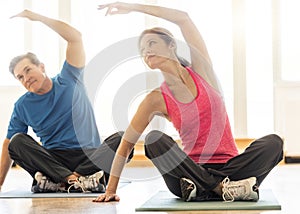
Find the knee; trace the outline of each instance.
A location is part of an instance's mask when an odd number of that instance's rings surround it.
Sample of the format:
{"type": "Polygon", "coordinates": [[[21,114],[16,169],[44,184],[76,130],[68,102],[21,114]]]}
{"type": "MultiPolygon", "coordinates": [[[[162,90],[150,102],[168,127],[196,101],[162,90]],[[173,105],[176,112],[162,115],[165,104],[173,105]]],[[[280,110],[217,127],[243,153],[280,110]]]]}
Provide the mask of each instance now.
{"type": "Polygon", "coordinates": [[[158,136],[159,136],[163,133],[161,132],[156,130],[152,130],[154,131],[151,131],[147,134],[145,138],[144,149],[146,157],[150,158],[151,160],[151,155],[149,154],[153,153],[151,151],[153,147],[156,143],[159,138],[158,136]]]}
{"type": "Polygon", "coordinates": [[[284,143],[283,139],[279,136],[275,134],[273,134],[273,139],[274,139],[273,141],[279,154],[281,155],[282,158],[283,156],[283,151],[284,143]]]}
{"type": "Polygon", "coordinates": [[[146,136],[145,139],[145,148],[155,145],[164,134],[165,133],[160,132],[162,131],[155,130],[150,131],[146,136]]]}
{"type": "Polygon", "coordinates": [[[16,147],[20,144],[23,143],[25,138],[26,138],[26,134],[22,133],[17,133],[13,135],[10,140],[9,147],[8,145],[9,150],[16,147]]]}
{"type": "Polygon", "coordinates": [[[151,159],[151,158],[155,157],[152,155],[157,155],[163,153],[168,150],[169,150],[171,146],[169,142],[170,141],[174,142],[173,141],[170,137],[162,132],[157,130],[153,130],[146,135],[145,139],[145,143],[144,148],[146,156],[151,159]]]}
{"type": "Polygon", "coordinates": [[[268,151],[272,151],[272,153],[281,153],[279,154],[283,153],[283,143],[284,145],[282,138],[276,134],[270,134],[265,137],[269,143],[267,144],[268,146],[268,151]]]}
{"type": "Polygon", "coordinates": [[[124,134],[124,132],[122,131],[118,131],[120,132],[117,132],[111,135],[104,140],[104,142],[108,143],[108,144],[112,142],[115,143],[115,142],[120,143],[121,139],[124,134]]]}
{"type": "Polygon", "coordinates": [[[121,141],[122,137],[124,133],[123,131],[118,131],[120,132],[117,132],[113,134],[108,137],[103,141],[103,145],[107,146],[114,151],[116,151],[121,141]]]}
{"type": "Polygon", "coordinates": [[[8,150],[10,155],[13,153],[17,152],[21,147],[22,146],[23,146],[28,142],[28,138],[32,138],[26,134],[22,133],[17,133],[15,134],[11,137],[10,142],[8,146],[8,150]]]}
{"type": "Polygon", "coordinates": [[[271,139],[270,141],[274,144],[273,145],[276,150],[283,150],[283,146],[284,142],[283,144],[283,139],[279,136],[276,134],[273,134],[269,135],[271,139]]]}
{"type": "Polygon", "coordinates": [[[115,133],[108,137],[107,140],[116,139],[121,139],[124,134],[124,131],[119,131],[115,133]]]}

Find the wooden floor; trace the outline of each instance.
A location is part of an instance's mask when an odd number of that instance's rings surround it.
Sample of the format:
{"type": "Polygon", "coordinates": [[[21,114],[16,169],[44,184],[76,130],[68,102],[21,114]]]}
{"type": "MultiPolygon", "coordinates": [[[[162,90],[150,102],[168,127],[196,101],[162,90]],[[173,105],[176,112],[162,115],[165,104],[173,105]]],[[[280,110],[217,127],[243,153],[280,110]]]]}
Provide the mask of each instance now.
{"type": "MultiPolygon", "coordinates": [[[[131,181],[128,185],[119,189],[118,193],[121,198],[121,202],[97,203],[93,203],[91,198],[45,198],[9,199],[0,199],[0,213],[3,214],[40,214],[45,213],[49,214],[53,213],[57,214],[66,213],[82,213],[86,214],[93,213],[103,213],[107,214],[122,213],[136,213],[135,208],[142,204],[151,196],[159,190],[167,189],[163,181],[154,167],[145,167],[141,168],[135,167],[126,167],[121,179],[131,181]]],[[[272,190],[282,207],[282,211],[201,211],[201,213],[219,214],[226,214],[231,213],[235,214],[284,213],[291,214],[296,213],[299,208],[300,196],[299,197],[300,175],[300,164],[281,164],[275,168],[265,180],[263,184],[260,188],[267,188],[272,190]]],[[[26,172],[21,169],[11,169],[2,191],[8,190],[21,185],[30,189],[31,182],[31,178],[26,172]]],[[[183,212],[170,212],[175,214],[182,213],[200,213],[196,211],[190,212],[185,211],[183,212]]],[[[168,212],[153,212],[159,214],[168,212]]],[[[138,212],[144,214],[151,212],[138,212]]]]}

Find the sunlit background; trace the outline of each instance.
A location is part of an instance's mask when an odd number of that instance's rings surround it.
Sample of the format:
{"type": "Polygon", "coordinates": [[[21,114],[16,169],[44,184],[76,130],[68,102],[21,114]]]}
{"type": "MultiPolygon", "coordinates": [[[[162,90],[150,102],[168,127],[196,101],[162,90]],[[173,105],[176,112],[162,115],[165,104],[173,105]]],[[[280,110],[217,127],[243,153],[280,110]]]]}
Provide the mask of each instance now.
{"type": "MultiPolygon", "coordinates": [[[[226,104],[232,127],[236,137],[246,137],[255,138],[267,134],[275,132],[284,136],[287,141],[294,141],[294,137],[299,132],[296,126],[299,116],[300,99],[298,91],[300,84],[300,42],[299,17],[300,1],[296,0],[164,0],[154,0],[134,1],[128,0],[125,2],[136,2],[154,4],[171,7],[187,11],[204,37],[213,62],[214,68],[223,89],[226,104]]],[[[87,63],[103,50],[113,44],[124,39],[138,36],[142,30],[149,27],[160,26],[168,28],[179,41],[183,39],[177,26],[163,20],[137,13],[105,17],[105,11],[97,11],[97,5],[112,1],[80,0],[1,0],[0,4],[1,10],[0,17],[1,35],[0,39],[1,55],[0,72],[1,132],[4,139],[7,125],[10,115],[13,101],[23,92],[20,85],[8,71],[8,66],[12,57],[30,51],[36,53],[45,64],[47,73],[52,76],[58,73],[65,58],[65,43],[53,32],[41,24],[28,21],[20,18],[10,19],[11,16],[27,8],[47,16],[64,20],[79,29],[83,35],[87,57],[87,63]],[[7,102],[7,95],[12,103],[7,102]],[[9,109],[3,108],[6,103],[9,109]]],[[[123,106],[128,109],[128,121],[130,120],[139,103],[149,90],[161,84],[161,77],[149,78],[145,72],[146,68],[140,58],[134,58],[123,62],[113,68],[98,91],[96,99],[92,100],[95,110],[101,136],[105,137],[123,127],[116,127],[112,118],[112,106],[113,100],[119,86],[130,79],[139,74],[144,75],[144,92],[133,97],[129,107],[123,106]]],[[[176,138],[177,134],[172,125],[156,118],[150,128],[161,129],[176,138]]],[[[299,149],[298,142],[286,142],[291,146],[290,150],[299,149]]]]}

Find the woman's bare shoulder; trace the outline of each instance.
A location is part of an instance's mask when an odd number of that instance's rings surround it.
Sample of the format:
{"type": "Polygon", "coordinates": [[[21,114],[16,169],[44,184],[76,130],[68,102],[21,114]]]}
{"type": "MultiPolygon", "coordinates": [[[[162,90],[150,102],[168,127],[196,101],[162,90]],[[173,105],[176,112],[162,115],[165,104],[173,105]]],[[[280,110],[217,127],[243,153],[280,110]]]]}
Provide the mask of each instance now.
{"type": "Polygon", "coordinates": [[[158,112],[165,115],[167,112],[165,102],[162,94],[160,89],[159,88],[155,88],[157,89],[152,90],[145,98],[143,102],[144,106],[151,109],[152,112],[158,112]]]}

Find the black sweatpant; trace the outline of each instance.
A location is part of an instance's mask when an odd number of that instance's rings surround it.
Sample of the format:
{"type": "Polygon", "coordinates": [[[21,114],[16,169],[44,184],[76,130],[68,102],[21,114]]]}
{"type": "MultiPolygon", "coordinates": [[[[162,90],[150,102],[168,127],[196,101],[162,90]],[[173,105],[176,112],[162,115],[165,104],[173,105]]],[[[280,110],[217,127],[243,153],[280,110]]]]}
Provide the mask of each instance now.
{"type": "Polygon", "coordinates": [[[197,196],[205,194],[212,191],[227,175],[232,180],[239,180],[251,177],[257,177],[257,185],[259,186],[264,179],[268,174],[283,158],[283,142],[281,138],[274,134],[268,135],[252,142],[246,150],[241,154],[231,159],[226,164],[205,164],[201,165],[196,163],[183,151],[171,137],[157,130],[151,132],[146,136],[145,143],[145,151],[146,155],[158,169],[162,175],[169,190],[176,196],[181,197],[180,178],[189,178],[194,182],[197,188],[197,196]]]}
{"type": "MultiPolygon", "coordinates": [[[[16,134],[11,138],[9,146],[9,152],[10,156],[19,166],[23,168],[33,177],[38,171],[50,178],[54,182],[65,182],[65,178],[75,172],[85,176],[86,175],[91,175],[100,170],[104,170],[106,179],[108,181],[109,174],[114,156],[122,138],[123,132],[117,132],[104,140],[102,144],[96,149],[68,149],[64,150],[50,149],[46,149],[37,142],[29,135],[20,133],[16,134]]],[[[132,158],[133,152],[129,158],[132,158]]]]}

